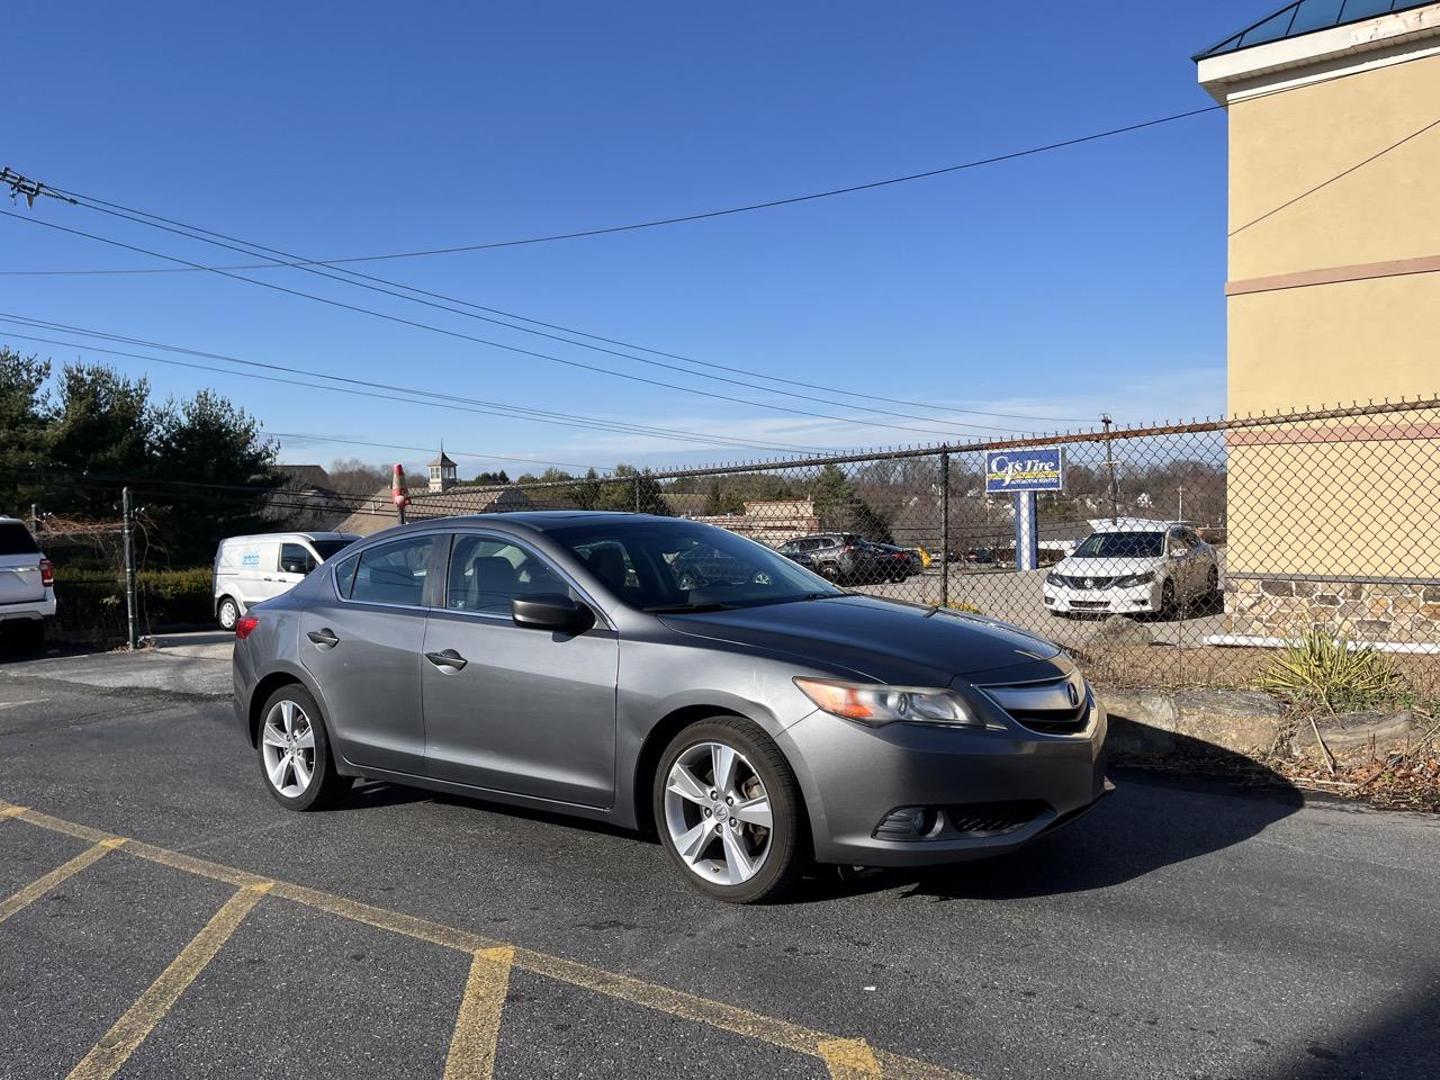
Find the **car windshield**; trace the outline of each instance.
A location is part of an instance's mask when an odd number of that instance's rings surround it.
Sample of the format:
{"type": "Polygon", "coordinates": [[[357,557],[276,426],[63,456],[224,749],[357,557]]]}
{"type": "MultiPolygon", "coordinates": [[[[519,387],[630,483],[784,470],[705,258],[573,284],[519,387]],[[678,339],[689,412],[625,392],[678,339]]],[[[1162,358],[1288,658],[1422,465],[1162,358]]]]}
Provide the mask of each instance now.
{"type": "Polygon", "coordinates": [[[1159,558],[1164,552],[1164,532],[1116,532],[1094,533],[1079,545],[1074,554],[1075,558],[1159,558]]]}
{"type": "Polygon", "coordinates": [[[723,609],[841,596],[845,593],[773,550],[725,530],[695,522],[635,520],[578,525],[552,530],[548,534],[576,555],[600,581],[629,606],[654,613],[723,609]]]}
{"type": "Polygon", "coordinates": [[[322,561],[330,560],[337,553],[356,541],[352,539],[329,539],[325,540],[311,540],[311,546],[322,561]]]}

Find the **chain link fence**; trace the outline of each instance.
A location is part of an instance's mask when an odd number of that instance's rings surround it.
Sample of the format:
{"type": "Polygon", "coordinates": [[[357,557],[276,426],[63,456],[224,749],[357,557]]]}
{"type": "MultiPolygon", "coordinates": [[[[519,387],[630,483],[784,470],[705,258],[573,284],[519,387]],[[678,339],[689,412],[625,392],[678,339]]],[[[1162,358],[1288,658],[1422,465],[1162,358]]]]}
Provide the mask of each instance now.
{"type": "Polygon", "coordinates": [[[1314,631],[1394,655],[1419,690],[1440,693],[1440,400],[1424,400],[878,453],[479,488],[416,495],[409,519],[520,509],[610,509],[671,515],[711,523],[778,549],[845,588],[897,600],[976,611],[1052,639],[1079,656],[1099,681],[1130,686],[1251,685],[1276,648],[1314,631]],[[1017,497],[986,493],[987,461],[996,451],[1018,452],[1055,447],[1063,451],[1063,490],[1034,494],[1034,526],[1017,549],[1017,497]]]}

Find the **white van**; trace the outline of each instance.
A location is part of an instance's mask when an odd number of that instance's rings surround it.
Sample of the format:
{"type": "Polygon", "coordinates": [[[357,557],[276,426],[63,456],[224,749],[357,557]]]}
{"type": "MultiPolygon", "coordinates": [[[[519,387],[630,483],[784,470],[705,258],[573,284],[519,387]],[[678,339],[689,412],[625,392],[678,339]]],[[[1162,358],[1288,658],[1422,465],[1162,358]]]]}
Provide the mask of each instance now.
{"type": "Polygon", "coordinates": [[[215,613],[221,627],[230,631],[250,606],[289,590],[315,568],[360,537],[355,534],[331,532],[261,534],[228,538],[221,541],[215,558],[213,580],[215,613]]]}

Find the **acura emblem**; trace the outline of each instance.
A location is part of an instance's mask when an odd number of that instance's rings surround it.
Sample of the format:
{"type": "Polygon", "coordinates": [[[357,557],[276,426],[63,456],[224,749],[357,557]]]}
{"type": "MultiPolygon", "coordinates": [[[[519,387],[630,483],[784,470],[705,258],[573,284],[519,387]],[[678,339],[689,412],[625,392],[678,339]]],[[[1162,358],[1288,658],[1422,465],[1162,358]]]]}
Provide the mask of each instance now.
{"type": "Polygon", "coordinates": [[[1072,708],[1078,708],[1080,704],[1080,693],[1073,682],[1066,682],[1069,701],[1072,708]]]}

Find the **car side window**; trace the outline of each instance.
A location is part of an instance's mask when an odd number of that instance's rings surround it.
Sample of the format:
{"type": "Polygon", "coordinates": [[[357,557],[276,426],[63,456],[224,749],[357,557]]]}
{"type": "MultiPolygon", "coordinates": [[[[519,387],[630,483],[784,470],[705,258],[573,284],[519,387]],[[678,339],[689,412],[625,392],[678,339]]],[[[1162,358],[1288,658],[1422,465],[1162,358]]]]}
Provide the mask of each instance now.
{"type": "Polygon", "coordinates": [[[352,601],[417,607],[422,606],[427,569],[434,542],[434,537],[426,536],[392,542],[361,553],[349,597],[352,601]]]}
{"type": "Polygon", "coordinates": [[[359,560],[359,556],[352,556],[336,564],[334,571],[335,586],[338,594],[343,598],[349,598],[354,579],[356,567],[359,560]]]}
{"type": "Polygon", "coordinates": [[[301,545],[292,543],[284,543],[281,548],[280,565],[282,572],[308,575],[317,565],[313,555],[301,545]]]}
{"type": "Polygon", "coordinates": [[[447,577],[446,606],[447,610],[475,612],[510,617],[512,600],[519,597],[547,594],[569,595],[569,586],[561,576],[539,557],[515,544],[490,537],[471,535],[456,536],[452,549],[447,577]]]}

